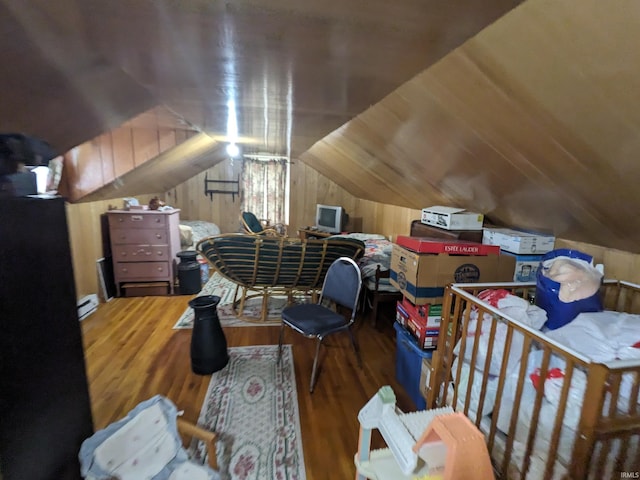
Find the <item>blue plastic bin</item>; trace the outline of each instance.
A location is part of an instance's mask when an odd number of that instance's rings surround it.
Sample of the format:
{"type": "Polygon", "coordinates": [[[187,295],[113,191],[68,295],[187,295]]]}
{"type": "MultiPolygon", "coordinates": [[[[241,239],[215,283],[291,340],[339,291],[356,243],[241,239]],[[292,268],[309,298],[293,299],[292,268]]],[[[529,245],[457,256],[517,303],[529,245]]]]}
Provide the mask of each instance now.
{"type": "Polygon", "coordinates": [[[423,359],[432,357],[432,350],[425,351],[420,348],[416,339],[403,326],[394,321],[394,327],[396,331],[396,344],[397,342],[395,371],[396,379],[402,386],[413,401],[417,410],[422,410],[426,409],[426,401],[423,397],[420,391],[420,382],[422,363],[423,359]]]}

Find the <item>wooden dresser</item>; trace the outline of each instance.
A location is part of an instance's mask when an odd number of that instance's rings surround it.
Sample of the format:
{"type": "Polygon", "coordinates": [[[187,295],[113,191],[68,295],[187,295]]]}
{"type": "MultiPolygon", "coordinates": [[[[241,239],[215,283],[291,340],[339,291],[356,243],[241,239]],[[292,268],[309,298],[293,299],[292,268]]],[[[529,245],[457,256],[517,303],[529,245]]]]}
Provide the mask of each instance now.
{"type": "Polygon", "coordinates": [[[179,208],[169,211],[137,210],[112,210],[107,212],[117,296],[122,296],[122,289],[139,287],[144,288],[162,286],[166,286],[166,290],[160,289],[165,293],[174,293],[174,283],[177,260],[176,256],[180,249],[179,228],[179,208]]]}

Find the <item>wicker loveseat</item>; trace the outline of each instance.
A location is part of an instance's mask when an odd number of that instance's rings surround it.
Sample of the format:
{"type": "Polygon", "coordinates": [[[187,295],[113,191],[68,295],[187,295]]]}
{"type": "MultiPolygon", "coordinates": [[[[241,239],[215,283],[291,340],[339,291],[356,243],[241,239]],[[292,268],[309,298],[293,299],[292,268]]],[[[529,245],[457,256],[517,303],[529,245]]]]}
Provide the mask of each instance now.
{"type": "Polygon", "coordinates": [[[237,285],[234,297],[234,310],[237,316],[242,316],[246,299],[258,296],[262,297],[261,321],[267,321],[268,304],[270,295],[286,295],[290,301],[295,293],[310,293],[315,301],[315,296],[321,288],[328,268],[337,258],[345,256],[354,259],[360,258],[364,252],[364,243],[359,240],[345,237],[301,240],[296,238],[259,236],[243,234],[222,234],[201,240],[196,246],[196,250],[207,259],[216,271],[237,285]]]}

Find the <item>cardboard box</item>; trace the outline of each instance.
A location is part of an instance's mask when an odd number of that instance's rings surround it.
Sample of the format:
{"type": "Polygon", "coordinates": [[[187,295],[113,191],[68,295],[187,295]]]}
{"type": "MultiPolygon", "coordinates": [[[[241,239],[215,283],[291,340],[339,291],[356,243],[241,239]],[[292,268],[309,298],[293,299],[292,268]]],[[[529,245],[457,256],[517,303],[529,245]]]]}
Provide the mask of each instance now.
{"type": "Polygon", "coordinates": [[[512,281],[515,269],[515,257],[505,255],[467,256],[459,256],[444,254],[422,254],[411,251],[397,244],[393,244],[390,271],[390,283],[400,290],[404,296],[416,305],[431,304],[441,304],[445,286],[450,283],[508,282],[512,281]]]}
{"type": "Polygon", "coordinates": [[[398,302],[401,306],[408,314],[409,316],[422,319],[425,321],[426,328],[439,328],[440,326],[442,315],[442,304],[431,304],[415,305],[410,302],[408,298],[403,297],[402,301],[398,302]]]}
{"type": "Polygon", "coordinates": [[[422,396],[426,399],[428,394],[432,368],[432,358],[423,358],[422,360],[420,380],[420,386],[419,386],[422,396]]]}
{"type": "Polygon", "coordinates": [[[500,254],[500,247],[495,245],[488,245],[480,243],[429,237],[397,236],[396,243],[412,251],[419,253],[445,253],[453,255],[477,255],[500,254]]]}
{"type": "Polygon", "coordinates": [[[409,317],[406,329],[416,338],[419,347],[424,350],[433,349],[437,347],[439,332],[439,328],[433,329],[429,329],[425,328],[423,323],[412,317],[409,317]]]}
{"type": "Polygon", "coordinates": [[[413,305],[404,298],[402,302],[398,301],[396,307],[396,320],[412,334],[416,338],[418,345],[421,349],[433,349],[437,347],[440,323],[441,323],[442,305],[429,305],[417,306],[413,305]]]}
{"type": "Polygon", "coordinates": [[[483,225],[484,215],[475,212],[471,212],[461,208],[448,207],[442,206],[434,206],[422,209],[421,221],[426,224],[435,226],[449,230],[482,230],[483,225]]]}
{"type": "Polygon", "coordinates": [[[497,245],[504,251],[517,254],[544,254],[554,249],[555,241],[555,237],[551,235],[547,235],[539,233],[522,231],[506,228],[485,228],[483,231],[483,239],[482,243],[490,245],[497,245]]]}
{"type": "Polygon", "coordinates": [[[536,273],[542,259],[543,255],[520,255],[507,252],[502,252],[503,255],[513,256],[516,260],[513,281],[518,282],[536,282],[536,273]]]}
{"type": "Polygon", "coordinates": [[[409,319],[409,315],[407,311],[402,307],[401,302],[397,302],[396,311],[396,319],[395,317],[396,322],[405,328],[407,328],[408,321],[409,319]]]}

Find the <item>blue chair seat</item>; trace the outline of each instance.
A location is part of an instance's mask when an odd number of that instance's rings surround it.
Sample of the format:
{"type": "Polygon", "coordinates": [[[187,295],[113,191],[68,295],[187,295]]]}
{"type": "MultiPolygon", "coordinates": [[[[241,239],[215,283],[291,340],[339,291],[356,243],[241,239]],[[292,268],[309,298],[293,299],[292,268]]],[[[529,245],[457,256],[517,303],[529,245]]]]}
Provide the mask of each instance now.
{"type": "Polygon", "coordinates": [[[342,314],[334,312],[319,304],[301,304],[290,307],[284,309],[282,313],[283,320],[292,328],[309,337],[323,336],[340,329],[345,328],[349,325],[342,314]]]}

